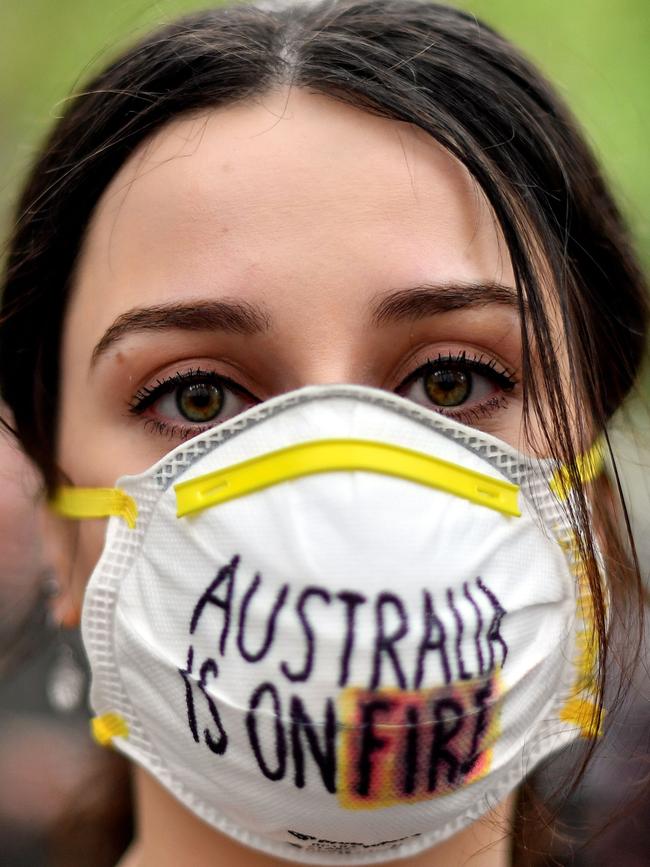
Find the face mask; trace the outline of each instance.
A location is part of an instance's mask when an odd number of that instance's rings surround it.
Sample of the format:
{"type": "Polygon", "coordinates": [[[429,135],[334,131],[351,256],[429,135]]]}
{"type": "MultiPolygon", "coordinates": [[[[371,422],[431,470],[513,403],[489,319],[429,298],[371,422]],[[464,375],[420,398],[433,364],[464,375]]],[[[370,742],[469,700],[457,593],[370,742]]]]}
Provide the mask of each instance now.
{"type": "MultiPolygon", "coordinates": [[[[542,758],[590,730],[593,707],[593,611],[565,510],[569,476],[554,462],[526,457],[494,438],[394,395],[360,386],[309,387],[268,401],[182,444],[145,473],[120,479],[115,489],[62,489],[57,509],[76,518],[111,515],[103,554],[88,584],[82,616],[83,638],[91,663],[95,735],[144,767],[187,807],[212,826],[265,853],[303,863],[373,863],[414,854],[453,835],[499,803],[542,758]]],[[[578,467],[585,480],[599,469],[593,455],[578,467]]]]}

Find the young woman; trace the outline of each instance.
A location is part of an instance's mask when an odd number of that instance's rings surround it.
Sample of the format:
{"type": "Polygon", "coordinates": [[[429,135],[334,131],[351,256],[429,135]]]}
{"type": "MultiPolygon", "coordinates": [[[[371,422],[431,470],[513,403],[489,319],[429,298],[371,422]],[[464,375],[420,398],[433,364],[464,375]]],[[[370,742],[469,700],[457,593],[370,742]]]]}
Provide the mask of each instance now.
{"type": "Polygon", "coordinates": [[[619,214],[572,119],[539,74],[501,37],[460,10],[407,0],[271,8],[233,7],[192,15],[157,32],[119,58],[72,100],[37,160],[21,200],[5,276],[0,344],[2,388],[26,451],[41,468],[71,563],[56,612],[67,622],[80,615],[93,673],[93,733],[132,759],[136,835],[123,866],[301,863],[507,864],[518,786],[541,759],[567,744],[600,732],[608,632],[624,616],[634,655],[640,590],[616,485],[603,469],[607,422],[639,377],[649,314],[644,287],[619,214]]]}

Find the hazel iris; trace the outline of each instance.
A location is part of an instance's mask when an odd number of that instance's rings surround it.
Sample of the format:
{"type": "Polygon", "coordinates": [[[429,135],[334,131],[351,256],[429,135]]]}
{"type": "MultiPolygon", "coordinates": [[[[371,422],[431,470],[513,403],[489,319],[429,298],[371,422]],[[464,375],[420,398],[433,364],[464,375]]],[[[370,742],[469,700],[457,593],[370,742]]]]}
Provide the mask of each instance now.
{"type": "Polygon", "coordinates": [[[424,384],[426,392],[431,401],[438,406],[447,407],[457,406],[465,402],[471,394],[472,382],[471,373],[460,368],[446,367],[436,369],[427,374],[424,384]]]}
{"type": "Polygon", "coordinates": [[[206,422],[211,421],[221,412],[224,402],[224,392],[217,384],[202,382],[188,384],[178,390],[176,400],[178,411],[190,422],[206,422]]]}

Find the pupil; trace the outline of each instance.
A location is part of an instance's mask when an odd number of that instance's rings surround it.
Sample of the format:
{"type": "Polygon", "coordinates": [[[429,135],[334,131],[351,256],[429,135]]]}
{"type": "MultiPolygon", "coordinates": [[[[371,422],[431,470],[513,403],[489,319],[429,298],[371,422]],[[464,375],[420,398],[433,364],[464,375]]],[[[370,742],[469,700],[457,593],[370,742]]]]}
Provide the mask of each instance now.
{"type": "Polygon", "coordinates": [[[204,422],[213,420],[219,413],[223,406],[223,393],[221,388],[215,384],[199,383],[193,383],[185,386],[177,392],[177,405],[180,412],[189,422],[204,422]]]}
{"type": "Polygon", "coordinates": [[[471,393],[472,386],[471,373],[461,370],[448,367],[437,369],[428,374],[425,381],[425,387],[428,396],[435,405],[446,407],[457,406],[465,402],[471,393]]]}

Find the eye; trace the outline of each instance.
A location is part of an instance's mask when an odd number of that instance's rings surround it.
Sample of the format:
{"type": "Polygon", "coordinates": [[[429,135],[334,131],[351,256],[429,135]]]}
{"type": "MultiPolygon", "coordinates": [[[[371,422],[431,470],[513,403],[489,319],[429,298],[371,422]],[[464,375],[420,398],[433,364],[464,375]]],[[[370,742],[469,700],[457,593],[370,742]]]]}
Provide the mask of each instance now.
{"type": "Polygon", "coordinates": [[[503,407],[508,393],[517,385],[514,375],[504,368],[500,369],[497,362],[484,356],[470,357],[464,352],[457,355],[440,356],[434,360],[430,360],[407,377],[397,390],[399,394],[415,402],[456,418],[470,423],[503,407]]]}
{"type": "Polygon", "coordinates": [[[158,432],[182,438],[193,436],[205,429],[233,417],[256,403],[257,399],[236,383],[211,371],[196,370],[175,373],[167,379],[159,380],[152,386],[147,386],[138,391],[129,405],[129,412],[141,417],[158,432]]]}

